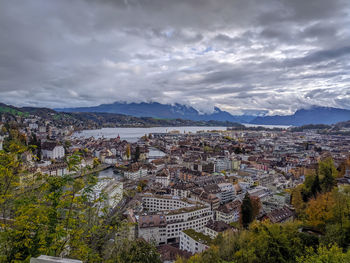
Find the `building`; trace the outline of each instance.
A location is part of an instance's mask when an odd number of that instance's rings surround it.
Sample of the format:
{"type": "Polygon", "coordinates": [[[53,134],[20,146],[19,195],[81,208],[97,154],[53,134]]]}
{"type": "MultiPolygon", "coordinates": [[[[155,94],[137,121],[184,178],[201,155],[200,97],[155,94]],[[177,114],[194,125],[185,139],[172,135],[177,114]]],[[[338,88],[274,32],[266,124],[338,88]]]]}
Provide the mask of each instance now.
{"type": "Polygon", "coordinates": [[[166,244],[167,242],[167,230],[166,217],[163,215],[144,215],[139,217],[138,222],[138,235],[148,242],[150,242],[158,244],[166,244]]]}
{"type": "Polygon", "coordinates": [[[218,235],[219,233],[223,233],[226,231],[231,230],[236,231],[238,230],[234,228],[228,224],[222,221],[216,221],[210,220],[204,228],[204,234],[210,237],[211,239],[215,239],[218,235]]]}
{"type": "Polygon", "coordinates": [[[287,207],[282,207],[284,208],[276,209],[267,214],[266,217],[273,223],[281,223],[291,221],[294,219],[294,212],[292,211],[287,207]]]}
{"type": "Polygon", "coordinates": [[[62,176],[69,173],[67,164],[64,162],[57,162],[59,163],[54,163],[47,166],[41,167],[40,168],[41,172],[44,174],[50,175],[53,176],[62,176]]]}
{"type": "Polygon", "coordinates": [[[165,187],[167,187],[169,185],[170,181],[170,176],[169,172],[165,169],[162,170],[162,171],[155,176],[155,182],[158,183],[159,183],[165,187]]]}
{"type": "Polygon", "coordinates": [[[215,161],[215,172],[219,172],[231,170],[231,161],[227,158],[217,158],[215,161]]]}
{"type": "Polygon", "coordinates": [[[82,261],[78,260],[71,259],[58,257],[49,256],[45,255],[42,255],[36,258],[32,258],[30,259],[30,263],[83,263],[82,261]]]}
{"type": "Polygon", "coordinates": [[[95,199],[105,196],[106,197],[105,204],[108,207],[113,208],[122,200],[123,194],[123,182],[119,182],[118,180],[105,177],[107,178],[100,178],[98,182],[93,186],[92,191],[92,197],[95,199]]]}
{"type": "Polygon", "coordinates": [[[273,185],[274,181],[274,177],[272,175],[268,174],[265,174],[258,177],[259,182],[259,186],[260,185],[264,187],[270,188],[273,185]]]}
{"type": "Polygon", "coordinates": [[[233,200],[234,200],[235,196],[235,190],[232,184],[230,183],[220,183],[216,185],[220,188],[220,196],[218,196],[220,199],[222,204],[225,203],[229,202],[233,200]]]}
{"type": "Polygon", "coordinates": [[[192,255],[191,253],[187,251],[181,250],[179,248],[166,244],[159,246],[157,248],[158,253],[161,255],[161,261],[165,263],[170,263],[175,262],[178,258],[179,257],[186,259],[189,259],[192,255]]]}
{"type": "Polygon", "coordinates": [[[203,202],[186,199],[181,199],[176,196],[166,196],[144,195],[142,199],[143,206],[147,214],[142,214],[139,219],[138,232],[140,237],[144,238],[146,240],[152,239],[156,244],[178,243],[179,241],[181,231],[187,229],[191,228],[197,231],[203,231],[205,226],[209,220],[213,219],[213,214],[209,204],[203,202]],[[159,225],[160,220],[152,214],[158,212],[158,216],[163,216],[161,223],[165,222],[165,227],[163,224],[159,225]],[[141,219],[141,217],[146,217],[148,218],[141,219]],[[152,219],[154,223],[150,223],[152,219]],[[141,224],[146,222],[149,224],[141,224]]]}
{"type": "Polygon", "coordinates": [[[198,232],[192,229],[189,229],[181,231],[180,238],[180,249],[183,250],[191,252],[193,254],[202,252],[209,248],[209,247],[211,243],[212,242],[210,237],[200,232],[198,232]]]}
{"type": "Polygon", "coordinates": [[[0,150],[3,150],[3,139],[4,139],[1,135],[0,137],[0,150]]]}
{"type": "Polygon", "coordinates": [[[222,205],[216,210],[216,220],[218,221],[222,221],[228,224],[232,222],[236,222],[239,221],[240,215],[241,203],[239,200],[235,200],[235,201],[222,205]]]}
{"type": "Polygon", "coordinates": [[[139,167],[132,167],[124,172],[124,175],[127,179],[132,180],[138,180],[142,178],[147,176],[147,169],[141,166],[139,167]]]}
{"type": "Polygon", "coordinates": [[[178,196],[182,198],[186,198],[190,196],[191,194],[190,190],[194,188],[196,186],[192,183],[188,183],[180,182],[173,185],[172,184],[171,190],[171,194],[175,196],[178,196]]]}
{"type": "Polygon", "coordinates": [[[42,158],[47,159],[59,159],[64,158],[65,154],[65,151],[63,146],[59,145],[55,142],[44,142],[41,147],[42,158]]]}

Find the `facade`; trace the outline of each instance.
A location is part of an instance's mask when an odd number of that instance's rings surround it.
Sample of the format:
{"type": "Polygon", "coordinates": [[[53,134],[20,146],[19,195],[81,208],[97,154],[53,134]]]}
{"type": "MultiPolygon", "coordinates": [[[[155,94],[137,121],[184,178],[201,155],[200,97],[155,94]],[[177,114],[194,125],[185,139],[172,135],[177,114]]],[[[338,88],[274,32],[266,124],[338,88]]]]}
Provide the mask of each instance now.
{"type": "Polygon", "coordinates": [[[181,231],[180,238],[180,249],[186,251],[190,252],[193,254],[202,252],[209,248],[211,242],[211,238],[208,236],[200,232],[198,232],[192,229],[189,229],[181,231]]]}
{"type": "Polygon", "coordinates": [[[138,169],[134,169],[125,171],[124,174],[125,177],[130,180],[137,180],[143,177],[147,176],[147,169],[141,167],[138,169]]]}
{"type": "Polygon", "coordinates": [[[120,182],[116,180],[112,182],[104,189],[104,191],[107,195],[108,196],[106,202],[107,202],[107,206],[112,208],[116,207],[118,203],[122,200],[123,196],[123,182],[120,182]]]}
{"type": "Polygon", "coordinates": [[[49,256],[45,255],[42,255],[36,258],[32,258],[30,259],[30,263],[82,263],[82,261],[78,260],[65,258],[49,256]]]}
{"type": "Polygon", "coordinates": [[[217,158],[215,162],[215,172],[219,172],[224,171],[231,170],[231,161],[227,158],[217,158]]]}
{"type": "Polygon", "coordinates": [[[190,189],[195,187],[196,186],[192,183],[175,183],[171,188],[171,194],[175,196],[179,196],[181,198],[188,198],[191,194],[190,189]]]}
{"type": "Polygon", "coordinates": [[[59,145],[58,145],[54,142],[44,142],[42,146],[41,152],[44,159],[60,159],[64,157],[65,155],[65,151],[63,146],[59,145]]]}
{"type": "Polygon", "coordinates": [[[219,183],[218,186],[220,189],[220,194],[219,198],[220,198],[222,204],[225,203],[229,202],[233,200],[234,200],[235,196],[235,190],[232,184],[230,183],[219,183]]]}
{"type": "Polygon", "coordinates": [[[150,242],[158,244],[166,244],[167,242],[167,228],[166,219],[164,215],[144,215],[139,217],[138,224],[138,235],[144,239],[148,242],[150,242]]]}
{"type": "Polygon", "coordinates": [[[226,231],[231,230],[237,231],[238,230],[233,228],[233,227],[226,223],[222,221],[214,221],[210,220],[204,228],[204,234],[208,236],[212,239],[214,239],[219,235],[217,234],[222,233],[226,231]]]}
{"type": "Polygon", "coordinates": [[[118,160],[117,157],[112,155],[113,156],[108,156],[104,158],[104,162],[105,164],[114,165],[116,164],[118,160]]]}
{"type": "Polygon", "coordinates": [[[240,215],[241,202],[237,200],[234,201],[223,205],[221,205],[216,211],[216,220],[218,221],[222,221],[228,224],[232,222],[236,222],[239,221],[240,215]]]}
{"type": "MultiPolygon", "coordinates": [[[[147,240],[151,239],[158,244],[162,244],[179,242],[180,234],[182,230],[189,229],[191,228],[197,231],[203,231],[204,227],[208,221],[212,219],[213,215],[209,204],[202,202],[181,199],[177,197],[165,196],[155,196],[151,195],[142,197],[142,202],[145,210],[149,212],[147,219],[149,223],[153,218],[153,223],[143,224],[143,219],[139,219],[139,236],[147,240]],[[161,210],[163,212],[157,216],[163,216],[162,222],[165,222],[165,227],[163,224],[159,225],[158,222],[160,222],[156,216],[150,214],[161,210]]],[[[145,217],[146,215],[141,216],[145,217]]]]}
{"type": "Polygon", "coordinates": [[[259,176],[258,181],[259,179],[259,185],[263,186],[264,187],[270,187],[272,186],[274,181],[274,177],[272,175],[268,174],[264,174],[264,175],[259,176]]]}
{"type": "Polygon", "coordinates": [[[273,223],[281,223],[291,221],[293,221],[294,217],[294,212],[292,211],[287,207],[282,207],[284,208],[276,209],[267,214],[267,218],[273,223]]]}
{"type": "Polygon", "coordinates": [[[170,175],[168,174],[163,173],[156,175],[155,180],[156,183],[160,183],[161,184],[165,187],[167,187],[169,185],[170,181],[170,175]]]}
{"type": "Polygon", "coordinates": [[[0,150],[3,150],[3,138],[4,137],[0,136],[0,150]]]}
{"type": "Polygon", "coordinates": [[[48,175],[55,176],[62,176],[69,173],[67,164],[62,162],[58,163],[56,163],[45,166],[39,169],[43,172],[43,173],[48,175]]]}

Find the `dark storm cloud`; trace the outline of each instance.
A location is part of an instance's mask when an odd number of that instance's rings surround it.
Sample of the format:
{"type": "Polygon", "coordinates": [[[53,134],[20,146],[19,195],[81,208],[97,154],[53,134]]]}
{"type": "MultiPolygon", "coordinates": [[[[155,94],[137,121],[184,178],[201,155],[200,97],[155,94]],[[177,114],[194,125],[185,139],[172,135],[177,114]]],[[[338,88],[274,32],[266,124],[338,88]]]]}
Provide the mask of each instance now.
{"type": "Polygon", "coordinates": [[[299,108],[315,104],[350,108],[350,67],[348,62],[350,53],[349,2],[340,0],[267,0],[180,0],[176,1],[156,0],[0,0],[0,96],[2,102],[18,105],[29,105],[54,107],[94,105],[116,101],[158,101],[164,103],[183,103],[192,105],[204,112],[212,110],[215,105],[234,113],[246,110],[267,110],[271,113],[288,113],[299,108]]]}

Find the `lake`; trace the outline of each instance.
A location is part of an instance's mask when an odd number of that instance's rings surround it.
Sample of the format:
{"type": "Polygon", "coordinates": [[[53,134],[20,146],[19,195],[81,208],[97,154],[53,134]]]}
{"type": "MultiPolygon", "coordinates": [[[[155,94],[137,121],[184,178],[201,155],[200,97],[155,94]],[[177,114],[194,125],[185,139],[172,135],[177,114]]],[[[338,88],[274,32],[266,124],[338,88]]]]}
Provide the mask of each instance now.
{"type": "Polygon", "coordinates": [[[289,128],[293,126],[289,125],[270,125],[254,124],[248,124],[245,123],[241,124],[249,128],[250,127],[262,127],[271,129],[276,128],[288,129],[289,128]]]}
{"type": "Polygon", "coordinates": [[[189,133],[187,132],[195,133],[198,131],[222,130],[228,129],[225,127],[193,126],[188,126],[186,127],[161,127],[139,128],[105,128],[93,130],[86,130],[74,133],[73,137],[87,138],[91,137],[98,138],[104,137],[105,138],[115,138],[119,135],[122,140],[126,140],[130,142],[136,142],[140,138],[146,134],[155,133],[164,133],[172,131],[178,131],[181,133],[189,133]]]}

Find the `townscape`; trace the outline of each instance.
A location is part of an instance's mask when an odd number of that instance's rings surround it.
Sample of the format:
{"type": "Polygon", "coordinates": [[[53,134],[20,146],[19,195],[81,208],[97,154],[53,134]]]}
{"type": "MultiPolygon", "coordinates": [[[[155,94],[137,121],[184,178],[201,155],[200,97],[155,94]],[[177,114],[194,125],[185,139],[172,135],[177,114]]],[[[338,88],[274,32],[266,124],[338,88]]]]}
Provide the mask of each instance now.
{"type": "Polygon", "coordinates": [[[344,0],[91,0],[0,0],[0,263],[350,263],[350,0],[344,0]]]}
{"type": "MultiPolygon", "coordinates": [[[[350,184],[350,170],[347,162],[350,154],[350,136],[332,135],[321,133],[316,129],[300,129],[296,132],[289,129],[264,129],[260,130],[229,128],[221,130],[181,133],[177,131],[146,134],[133,142],[126,141],[117,134],[111,138],[99,137],[86,137],[75,131],[73,126],[57,127],[54,122],[36,116],[18,117],[15,123],[19,133],[24,137],[28,145],[36,145],[36,148],[22,153],[23,163],[29,175],[39,173],[47,176],[62,177],[68,174],[76,174],[75,170],[70,170],[66,157],[78,152],[82,157],[79,169],[88,169],[89,173],[99,174],[104,171],[109,176],[98,176],[98,181],[93,190],[95,196],[106,195],[104,206],[108,208],[111,215],[121,214],[128,226],[127,235],[130,240],[142,239],[156,246],[164,261],[174,261],[178,257],[188,258],[209,248],[217,236],[230,232],[239,232],[241,226],[254,220],[280,223],[293,221],[296,217],[296,210],[291,199],[292,190],[304,183],[308,175],[317,173],[319,163],[324,160],[332,160],[339,171],[336,183],[341,186],[350,184]],[[248,199],[251,204],[253,217],[245,223],[244,212],[244,202],[248,199]]],[[[11,123],[3,117],[1,127],[0,151],[6,148],[11,123]]]]}

